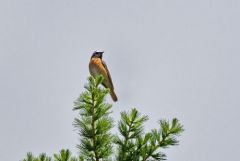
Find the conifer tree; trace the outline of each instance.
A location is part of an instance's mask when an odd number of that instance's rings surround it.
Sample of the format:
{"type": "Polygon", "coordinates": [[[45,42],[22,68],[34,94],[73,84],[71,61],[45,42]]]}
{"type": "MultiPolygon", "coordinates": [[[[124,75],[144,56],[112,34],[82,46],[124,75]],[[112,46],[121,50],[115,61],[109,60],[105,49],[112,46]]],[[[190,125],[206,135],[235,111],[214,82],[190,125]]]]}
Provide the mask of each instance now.
{"type": "Polygon", "coordinates": [[[182,126],[175,117],[170,124],[167,120],[163,120],[159,121],[159,125],[160,125],[159,129],[152,129],[151,132],[144,134],[143,129],[143,123],[148,120],[148,116],[141,116],[138,111],[134,107],[130,113],[122,112],[121,115],[121,120],[119,121],[118,128],[121,135],[121,139],[119,136],[116,136],[115,142],[118,146],[118,152],[117,161],[135,161],[158,160],[166,160],[166,155],[159,150],[162,148],[167,148],[170,146],[179,144],[176,138],[183,130],[183,126],[182,126]]]}
{"type": "MultiPolygon", "coordinates": [[[[80,157],[79,158],[73,157],[71,156],[71,152],[67,149],[68,150],[62,149],[59,154],[55,154],[53,155],[54,161],[82,161],[80,157]]],[[[46,153],[41,153],[39,156],[35,157],[32,153],[28,152],[26,158],[21,161],[53,161],[53,159],[45,154],[46,153]]]]}
{"type": "Polygon", "coordinates": [[[111,117],[109,117],[111,105],[105,102],[105,96],[108,94],[109,90],[104,88],[100,88],[99,85],[103,82],[103,78],[104,77],[100,76],[95,79],[93,77],[89,77],[89,83],[85,87],[86,91],[82,93],[75,103],[74,110],[79,110],[79,117],[75,118],[74,125],[78,130],[81,138],[80,141],[81,142],[78,146],[81,154],[85,159],[90,160],[98,161],[101,159],[105,160],[109,158],[112,153],[112,141],[113,137],[109,130],[113,127],[113,121],[111,117]]]}
{"type": "Polygon", "coordinates": [[[52,158],[43,153],[36,157],[31,153],[27,153],[27,157],[21,161],[96,161],[104,161],[108,160],[119,161],[155,161],[166,160],[166,154],[162,152],[163,149],[178,145],[179,141],[176,139],[183,131],[183,127],[179,122],[177,118],[173,118],[171,121],[163,120],[159,120],[159,127],[148,132],[144,132],[144,124],[148,119],[148,117],[140,114],[136,108],[131,109],[130,112],[121,112],[121,118],[118,124],[119,135],[113,135],[110,131],[113,127],[113,119],[110,117],[112,105],[107,103],[104,99],[109,92],[109,90],[102,87],[100,85],[103,81],[103,76],[97,76],[96,78],[92,77],[88,77],[88,82],[85,86],[85,90],[74,103],[74,110],[79,112],[78,116],[74,119],[73,125],[78,131],[80,138],[80,143],[76,146],[79,150],[80,154],[78,157],[73,157],[68,149],[66,150],[61,150],[59,154],[54,154],[52,158]]]}

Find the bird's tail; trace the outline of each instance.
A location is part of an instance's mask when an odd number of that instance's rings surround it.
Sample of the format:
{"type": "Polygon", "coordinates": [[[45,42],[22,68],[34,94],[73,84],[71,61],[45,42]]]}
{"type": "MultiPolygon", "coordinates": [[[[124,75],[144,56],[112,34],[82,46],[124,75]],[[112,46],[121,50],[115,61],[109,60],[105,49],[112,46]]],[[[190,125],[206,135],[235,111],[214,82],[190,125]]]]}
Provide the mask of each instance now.
{"type": "Polygon", "coordinates": [[[111,89],[110,94],[114,102],[116,102],[118,99],[113,89],[112,91],[111,89]]]}

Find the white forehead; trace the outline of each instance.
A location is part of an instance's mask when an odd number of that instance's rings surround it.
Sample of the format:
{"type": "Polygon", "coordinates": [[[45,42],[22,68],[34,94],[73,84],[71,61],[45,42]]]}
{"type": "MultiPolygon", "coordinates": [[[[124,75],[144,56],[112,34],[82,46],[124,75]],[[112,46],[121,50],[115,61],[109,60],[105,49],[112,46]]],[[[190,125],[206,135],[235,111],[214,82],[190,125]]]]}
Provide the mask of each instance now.
{"type": "Polygon", "coordinates": [[[98,53],[99,52],[104,53],[104,50],[96,50],[93,52],[98,53]]]}

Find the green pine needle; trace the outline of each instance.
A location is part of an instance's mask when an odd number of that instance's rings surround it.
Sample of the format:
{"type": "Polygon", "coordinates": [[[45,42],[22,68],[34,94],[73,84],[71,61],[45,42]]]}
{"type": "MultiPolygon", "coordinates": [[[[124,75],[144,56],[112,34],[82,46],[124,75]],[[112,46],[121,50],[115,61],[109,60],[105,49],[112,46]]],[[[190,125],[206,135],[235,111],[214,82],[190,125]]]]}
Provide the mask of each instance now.
{"type": "Polygon", "coordinates": [[[179,144],[178,136],[184,131],[183,126],[179,122],[177,118],[173,118],[171,121],[163,120],[159,120],[159,129],[153,129],[149,132],[144,132],[144,123],[149,119],[148,116],[140,114],[135,107],[128,112],[125,111],[121,112],[121,118],[118,124],[119,135],[114,135],[110,132],[114,125],[114,121],[110,115],[112,106],[105,101],[106,96],[109,92],[109,89],[103,88],[101,85],[104,78],[100,75],[95,78],[91,76],[88,78],[88,82],[84,87],[85,91],[75,100],[73,110],[78,111],[78,115],[74,120],[73,125],[77,130],[80,137],[78,147],[80,155],[77,157],[73,157],[70,151],[62,149],[59,153],[53,155],[53,160],[44,153],[43,153],[36,157],[31,153],[27,153],[26,158],[21,161],[109,161],[116,161],[157,161],[166,160],[166,154],[162,152],[162,150],[179,144]]]}

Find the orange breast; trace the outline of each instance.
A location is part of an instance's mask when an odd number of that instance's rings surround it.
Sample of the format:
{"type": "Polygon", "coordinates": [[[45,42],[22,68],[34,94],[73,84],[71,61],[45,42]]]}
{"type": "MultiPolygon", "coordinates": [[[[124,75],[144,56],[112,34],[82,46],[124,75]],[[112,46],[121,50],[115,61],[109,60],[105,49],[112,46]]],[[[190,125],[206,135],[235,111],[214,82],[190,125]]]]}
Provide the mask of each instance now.
{"type": "Polygon", "coordinates": [[[106,79],[108,77],[107,72],[104,67],[100,58],[93,58],[90,60],[89,67],[89,68],[91,75],[95,76],[100,74],[103,75],[104,78],[106,79]]]}

